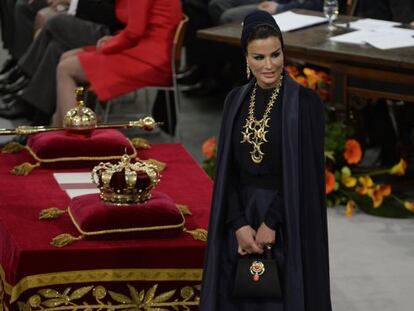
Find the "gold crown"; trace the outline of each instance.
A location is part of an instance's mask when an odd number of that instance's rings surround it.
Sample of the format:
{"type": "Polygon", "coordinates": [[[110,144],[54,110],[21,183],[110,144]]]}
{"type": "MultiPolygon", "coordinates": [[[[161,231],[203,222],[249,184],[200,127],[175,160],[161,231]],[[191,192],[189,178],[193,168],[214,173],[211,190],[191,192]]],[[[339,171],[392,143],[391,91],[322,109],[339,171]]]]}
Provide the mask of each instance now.
{"type": "Polygon", "coordinates": [[[102,162],[93,168],[92,175],[93,182],[98,186],[100,192],[100,196],[103,201],[118,204],[141,203],[146,201],[151,198],[151,193],[159,181],[160,177],[155,165],[141,161],[131,163],[128,155],[124,155],[121,160],[121,161],[116,164],[102,162]]]}

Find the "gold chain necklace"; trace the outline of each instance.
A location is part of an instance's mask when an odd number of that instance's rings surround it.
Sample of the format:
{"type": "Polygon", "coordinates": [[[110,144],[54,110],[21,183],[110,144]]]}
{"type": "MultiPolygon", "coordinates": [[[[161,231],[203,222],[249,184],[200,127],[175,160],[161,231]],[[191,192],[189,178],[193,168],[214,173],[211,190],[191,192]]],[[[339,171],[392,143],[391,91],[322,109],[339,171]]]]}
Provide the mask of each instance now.
{"type": "Polygon", "coordinates": [[[277,98],[280,91],[281,86],[283,77],[281,75],[279,82],[277,86],[273,92],[263,115],[262,119],[256,120],[254,116],[255,102],[256,93],[257,87],[256,83],[250,97],[248,116],[241,132],[243,137],[240,143],[246,143],[252,144],[253,149],[254,150],[250,151],[252,161],[257,164],[262,162],[264,154],[261,149],[262,144],[269,141],[266,139],[267,129],[269,126],[270,117],[269,115],[277,98]]]}

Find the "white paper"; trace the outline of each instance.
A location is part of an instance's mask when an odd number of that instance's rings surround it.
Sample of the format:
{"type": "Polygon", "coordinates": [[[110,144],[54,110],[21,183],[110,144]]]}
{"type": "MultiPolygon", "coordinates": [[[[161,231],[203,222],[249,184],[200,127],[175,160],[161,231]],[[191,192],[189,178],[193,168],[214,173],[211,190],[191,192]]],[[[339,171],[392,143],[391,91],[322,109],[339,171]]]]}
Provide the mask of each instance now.
{"type": "Polygon", "coordinates": [[[389,28],[394,26],[401,25],[401,23],[389,21],[379,20],[375,19],[365,18],[366,19],[361,19],[350,23],[350,28],[361,30],[376,30],[380,28],[389,28]]]}
{"type": "Polygon", "coordinates": [[[99,191],[97,187],[92,181],[90,172],[73,172],[69,173],[54,173],[53,175],[55,179],[58,183],[62,190],[64,190],[70,198],[74,198],[74,197],[86,194],[99,193],[99,191]]]}
{"type": "Polygon", "coordinates": [[[71,199],[78,196],[83,195],[90,194],[99,193],[99,191],[96,187],[95,189],[67,189],[66,192],[71,199]]]}
{"type": "Polygon", "coordinates": [[[409,36],[408,37],[404,35],[388,35],[390,36],[374,37],[373,37],[366,39],[366,42],[371,45],[379,49],[387,49],[400,48],[414,46],[414,38],[409,36]]]}
{"type": "Polygon", "coordinates": [[[64,184],[85,183],[92,183],[91,174],[90,172],[76,172],[72,173],[53,173],[53,175],[56,181],[60,184],[64,184]]]}
{"type": "Polygon", "coordinates": [[[365,44],[366,41],[365,41],[367,37],[376,36],[374,35],[376,34],[371,31],[361,30],[359,31],[355,31],[340,35],[332,37],[330,37],[331,42],[332,41],[345,43],[360,44],[365,44]]]}
{"type": "Polygon", "coordinates": [[[326,22],[327,18],[316,16],[311,16],[302,14],[298,14],[290,11],[285,12],[273,15],[282,32],[286,32],[302,28],[321,23],[326,22]]]}

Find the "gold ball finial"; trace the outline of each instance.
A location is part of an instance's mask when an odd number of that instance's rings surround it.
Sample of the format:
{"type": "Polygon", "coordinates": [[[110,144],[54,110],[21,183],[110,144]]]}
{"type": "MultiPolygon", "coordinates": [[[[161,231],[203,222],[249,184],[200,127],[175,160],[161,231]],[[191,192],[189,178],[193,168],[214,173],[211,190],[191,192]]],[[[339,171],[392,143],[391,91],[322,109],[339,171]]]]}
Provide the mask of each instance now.
{"type": "Polygon", "coordinates": [[[96,117],[95,113],[89,108],[85,107],[84,103],[85,87],[78,87],[75,89],[76,99],[76,107],[69,110],[66,114],[63,121],[63,127],[68,130],[80,131],[87,130],[91,130],[95,128],[97,124],[96,117]]]}

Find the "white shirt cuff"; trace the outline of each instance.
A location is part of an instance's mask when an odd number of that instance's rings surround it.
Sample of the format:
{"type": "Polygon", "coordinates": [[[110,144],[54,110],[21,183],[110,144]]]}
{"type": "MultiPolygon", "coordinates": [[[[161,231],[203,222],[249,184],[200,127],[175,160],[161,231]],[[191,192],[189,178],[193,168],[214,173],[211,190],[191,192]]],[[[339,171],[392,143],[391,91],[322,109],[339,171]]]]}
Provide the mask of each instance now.
{"type": "Polygon", "coordinates": [[[69,9],[68,9],[67,13],[68,15],[72,15],[75,16],[77,11],[78,3],[79,0],[71,0],[70,3],[69,9]]]}

